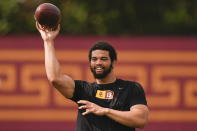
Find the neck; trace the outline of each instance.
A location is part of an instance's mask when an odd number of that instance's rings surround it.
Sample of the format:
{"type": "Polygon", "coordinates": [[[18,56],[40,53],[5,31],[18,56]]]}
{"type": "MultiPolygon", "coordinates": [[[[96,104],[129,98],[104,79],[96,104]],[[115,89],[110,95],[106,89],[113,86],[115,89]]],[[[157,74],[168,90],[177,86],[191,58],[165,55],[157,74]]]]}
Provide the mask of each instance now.
{"type": "Polygon", "coordinates": [[[96,83],[99,84],[106,84],[115,82],[116,78],[112,70],[105,78],[100,79],[96,79],[96,83]]]}

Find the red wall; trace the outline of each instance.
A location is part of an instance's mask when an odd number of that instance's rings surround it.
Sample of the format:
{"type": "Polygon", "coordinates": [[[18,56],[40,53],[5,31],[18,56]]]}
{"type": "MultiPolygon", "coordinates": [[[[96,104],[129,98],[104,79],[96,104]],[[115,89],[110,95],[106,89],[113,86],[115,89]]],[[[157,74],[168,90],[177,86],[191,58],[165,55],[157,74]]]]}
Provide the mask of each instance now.
{"type": "MultiPolygon", "coordinates": [[[[57,52],[57,56],[61,63],[62,70],[71,76],[75,79],[81,79],[90,81],[94,80],[89,72],[88,61],[88,50],[95,41],[107,41],[114,45],[118,52],[118,65],[114,68],[118,77],[125,79],[138,81],[142,84],[145,90],[150,110],[149,123],[144,131],[180,131],[197,130],[197,69],[197,38],[193,37],[133,37],[125,36],[119,37],[115,36],[111,37],[81,36],[60,36],[55,40],[55,45],[57,52]]],[[[44,66],[44,62],[43,43],[39,35],[35,36],[8,36],[0,37],[0,131],[21,131],[25,130],[34,131],[64,131],[73,131],[75,127],[76,113],[76,105],[72,102],[63,98],[59,93],[50,86],[46,78],[44,66]]]]}

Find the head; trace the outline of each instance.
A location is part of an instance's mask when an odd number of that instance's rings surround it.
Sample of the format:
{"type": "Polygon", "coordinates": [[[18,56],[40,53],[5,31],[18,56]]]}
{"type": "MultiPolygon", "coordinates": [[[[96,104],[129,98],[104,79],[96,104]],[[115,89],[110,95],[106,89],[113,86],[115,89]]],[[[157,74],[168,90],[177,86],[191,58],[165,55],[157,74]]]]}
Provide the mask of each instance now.
{"type": "Polygon", "coordinates": [[[113,46],[106,42],[96,42],[91,48],[89,52],[89,58],[90,68],[95,78],[100,79],[104,78],[105,77],[110,73],[113,68],[113,64],[117,59],[117,54],[113,46]]]}

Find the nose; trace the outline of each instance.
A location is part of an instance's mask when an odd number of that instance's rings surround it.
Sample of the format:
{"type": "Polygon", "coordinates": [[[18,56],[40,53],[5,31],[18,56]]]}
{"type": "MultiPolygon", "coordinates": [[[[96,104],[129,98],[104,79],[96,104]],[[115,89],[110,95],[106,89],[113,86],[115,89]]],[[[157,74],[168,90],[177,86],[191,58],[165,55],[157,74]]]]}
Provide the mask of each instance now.
{"type": "Polygon", "coordinates": [[[99,58],[96,62],[96,65],[101,65],[102,63],[102,62],[99,58]]]}

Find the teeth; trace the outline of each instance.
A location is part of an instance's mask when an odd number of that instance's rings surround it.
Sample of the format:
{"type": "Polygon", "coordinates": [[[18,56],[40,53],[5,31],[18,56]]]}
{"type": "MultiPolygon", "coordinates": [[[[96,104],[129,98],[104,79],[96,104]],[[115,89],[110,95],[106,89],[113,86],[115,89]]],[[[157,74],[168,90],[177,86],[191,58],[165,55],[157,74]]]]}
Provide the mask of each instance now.
{"type": "Polygon", "coordinates": [[[102,71],[104,69],[101,67],[96,67],[97,72],[98,71],[102,71]]]}

